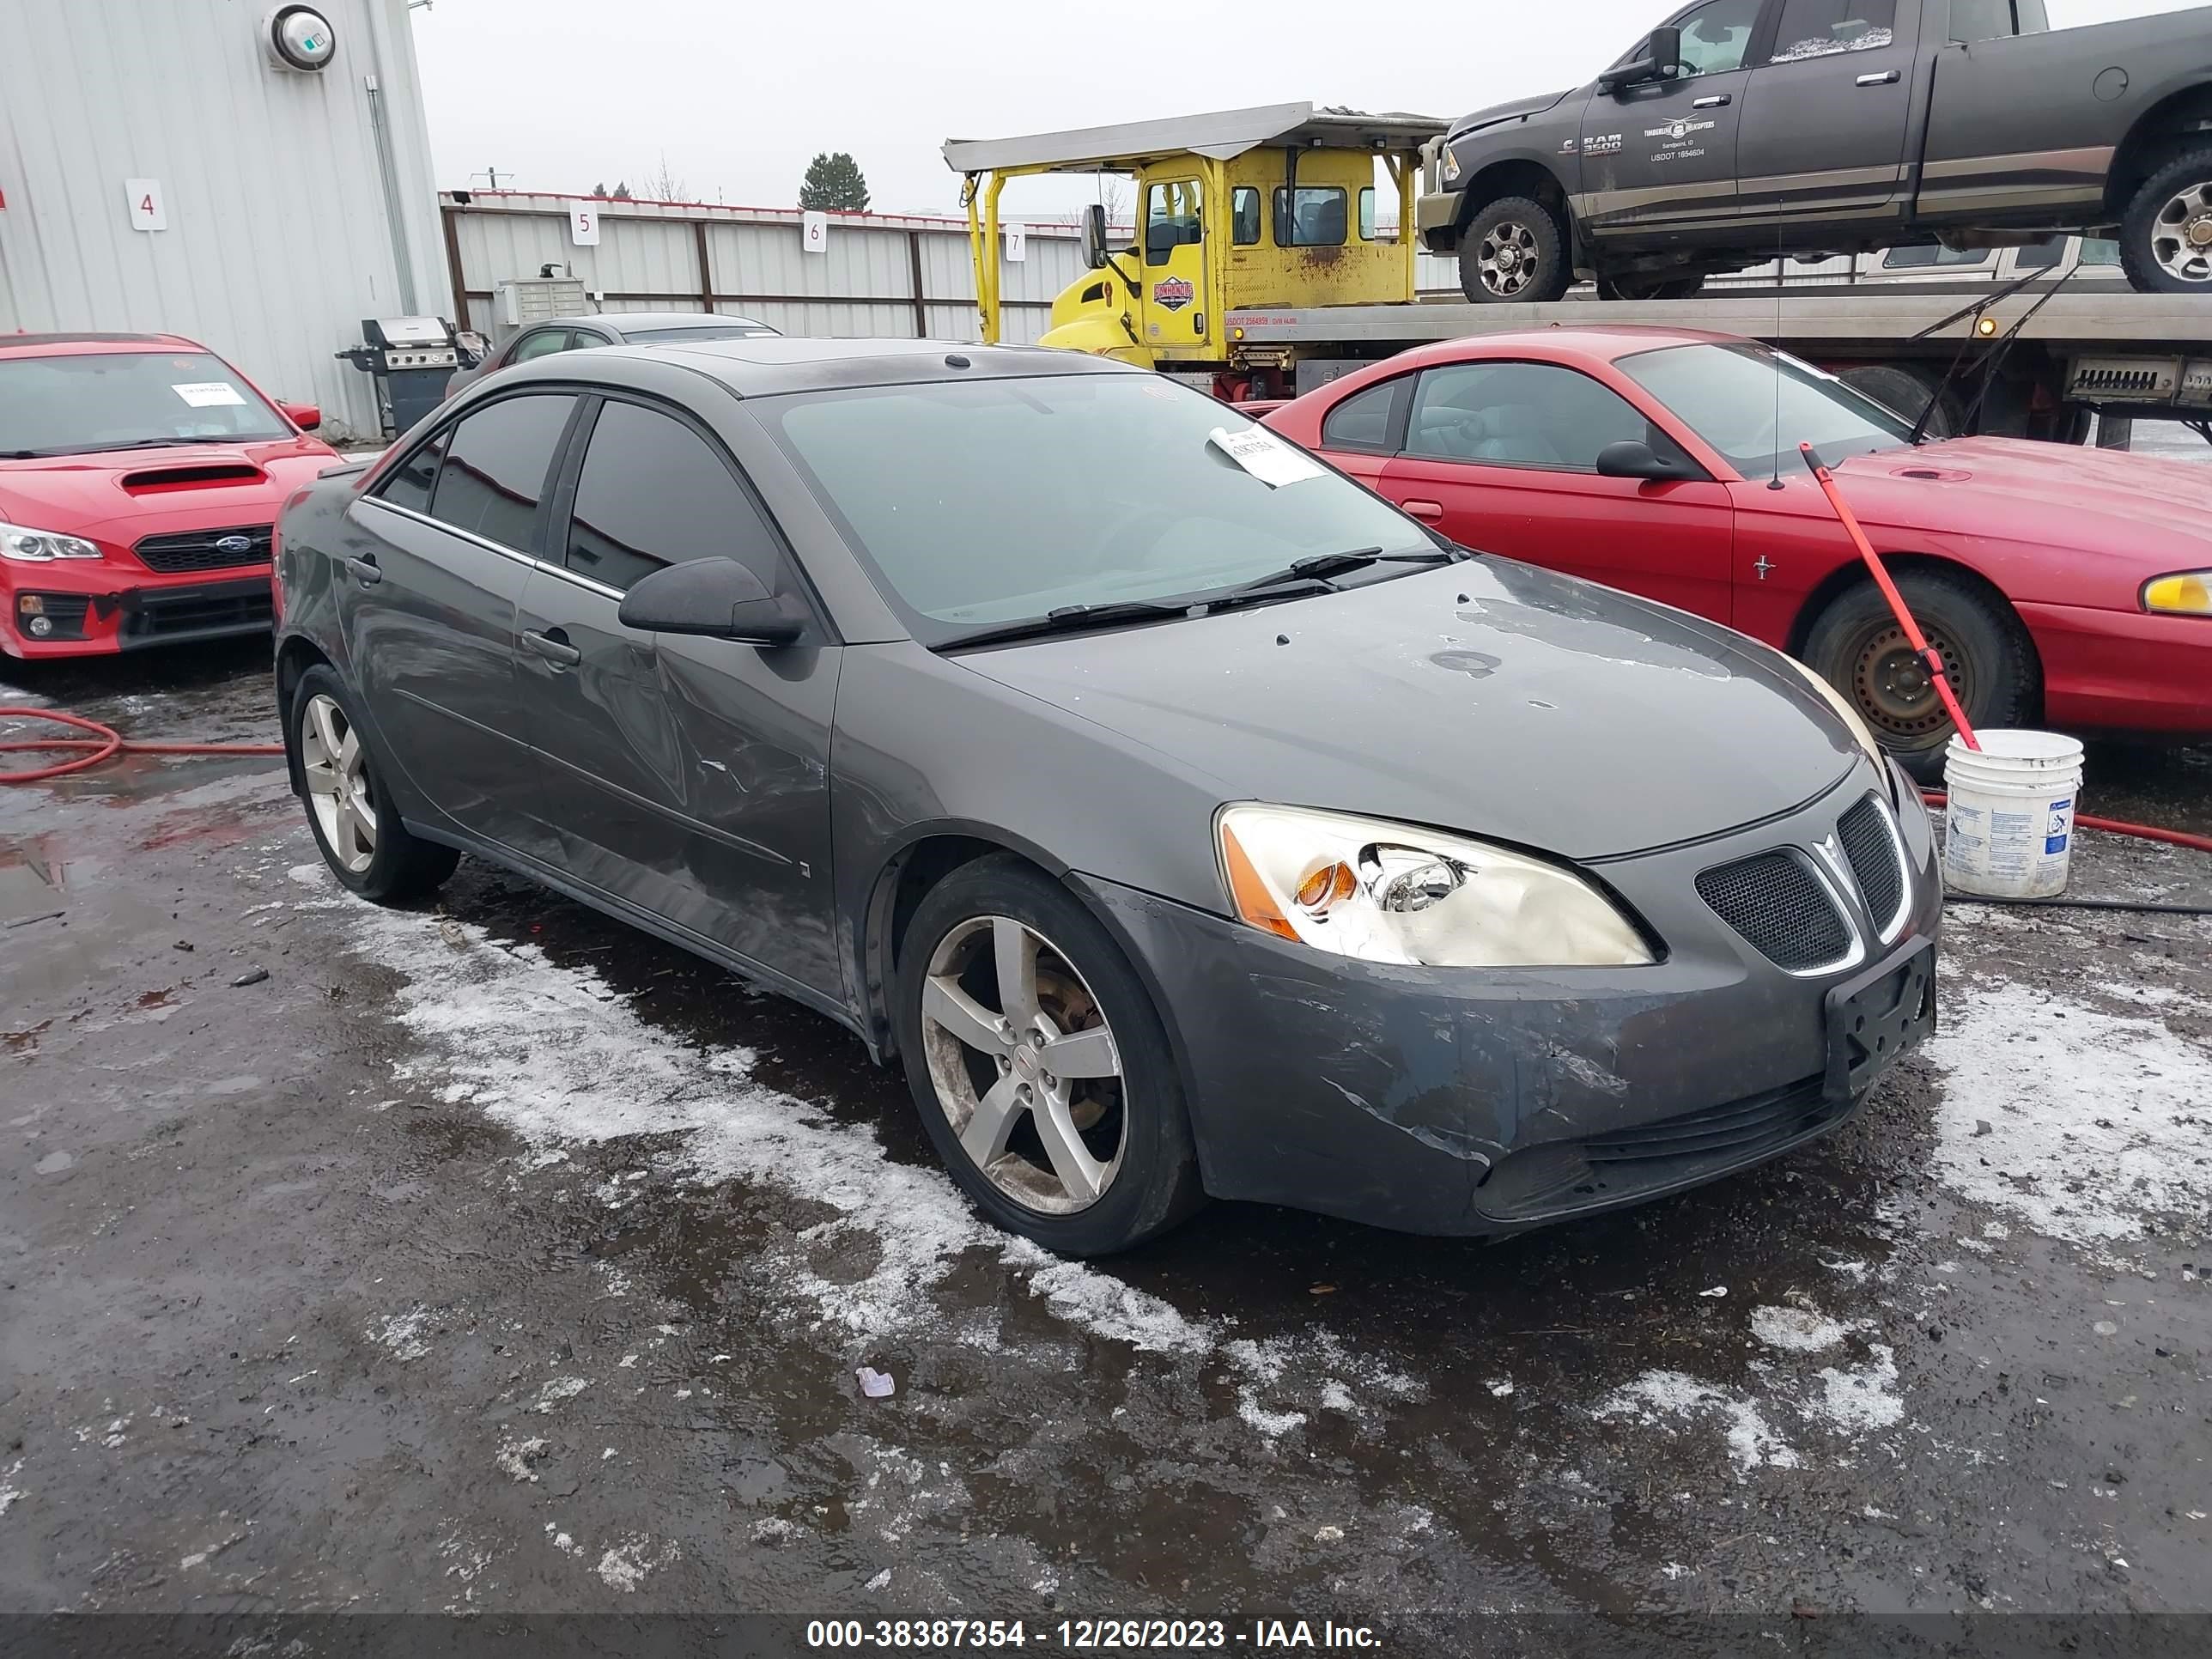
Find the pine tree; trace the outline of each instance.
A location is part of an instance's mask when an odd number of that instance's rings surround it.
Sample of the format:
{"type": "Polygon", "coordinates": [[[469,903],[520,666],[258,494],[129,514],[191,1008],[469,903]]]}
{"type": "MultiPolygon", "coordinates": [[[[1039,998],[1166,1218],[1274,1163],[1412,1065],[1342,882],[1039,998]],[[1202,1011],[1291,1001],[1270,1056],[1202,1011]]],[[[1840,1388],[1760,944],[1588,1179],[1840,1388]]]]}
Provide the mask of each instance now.
{"type": "Polygon", "coordinates": [[[607,196],[607,191],[603,181],[594,184],[590,193],[593,198],[605,199],[607,196]]]}
{"type": "Polygon", "coordinates": [[[625,182],[618,182],[610,199],[627,201],[633,199],[630,190],[625,182]]]}
{"type": "Polygon", "coordinates": [[[871,198],[864,177],[850,154],[842,151],[818,153],[808,165],[799,196],[799,207],[807,210],[866,211],[871,198]]]}

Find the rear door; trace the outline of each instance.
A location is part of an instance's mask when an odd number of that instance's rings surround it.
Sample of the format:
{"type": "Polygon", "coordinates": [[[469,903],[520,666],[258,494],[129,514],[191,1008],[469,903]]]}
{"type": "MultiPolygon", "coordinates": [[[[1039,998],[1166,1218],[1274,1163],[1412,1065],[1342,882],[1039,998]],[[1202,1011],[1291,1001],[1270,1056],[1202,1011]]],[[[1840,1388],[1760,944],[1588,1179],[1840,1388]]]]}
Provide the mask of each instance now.
{"type": "Polygon", "coordinates": [[[529,843],[537,810],[536,784],[515,672],[516,609],[543,538],[548,483],[578,399],[568,392],[532,392],[478,404],[425,439],[380,485],[352,507],[338,611],[355,673],[391,760],[437,810],[468,831],[513,848],[529,843]]]}
{"type": "MultiPolygon", "coordinates": [[[[1674,20],[1682,32],[1680,76],[1596,94],[1586,106],[1582,132],[1583,193],[1577,208],[1585,229],[1599,234],[1642,231],[1731,219],[1737,210],[1738,124],[1749,76],[1746,66],[1765,0],[1706,0],[1674,20]]],[[[1632,58],[1647,50],[1641,43],[1627,55],[1632,58]]]]}
{"type": "Polygon", "coordinates": [[[767,515],[721,442],[675,406],[610,395],[586,411],[560,494],[554,558],[531,579],[520,611],[520,674],[556,838],[548,860],[573,878],[813,990],[842,996],[830,925],[827,759],[839,653],[818,622],[799,643],[769,649],[720,640],[654,635],[624,627],[618,616],[623,592],[649,572],[685,560],[724,555],[748,563],[774,591],[803,595],[804,584],[767,515]]]}
{"type": "Polygon", "coordinates": [[[1627,439],[1648,443],[1662,454],[1682,456],[1673,439],[1620,394],[1576,368],[1536,362],[1483,362],[1437,367],[1420,373],[1413,389],[1401,453],[1382,468],[1381,492],[1460,544],[1588,578],[1724,623],[1731,619],[1733,510],[1725,486],[1707,479],[1658,483],[1599,476],[1595,457],[1609,444],[1627,439]]]}
{"type": "Polygon", "coordinates": [[[1901,213],[1904,154],[1914,94],[1921,0],[1782,0],[1778,23],[1748,80],[1740,146],[1740,204],[1745,214],[1781,221],[1806,213],[1853,224],[1896,219],[1901,213]]]}

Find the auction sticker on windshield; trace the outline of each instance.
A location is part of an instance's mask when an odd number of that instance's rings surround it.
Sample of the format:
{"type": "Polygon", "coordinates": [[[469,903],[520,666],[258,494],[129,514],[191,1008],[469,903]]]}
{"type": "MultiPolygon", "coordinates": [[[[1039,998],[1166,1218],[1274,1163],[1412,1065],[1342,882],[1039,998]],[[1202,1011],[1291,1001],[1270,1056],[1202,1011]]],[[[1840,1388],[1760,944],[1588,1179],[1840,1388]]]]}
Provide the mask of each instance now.
{"type": "Polygon", "coordinates": [[[172,389],[188,405],[198,408],[222,406],[243,406],[246,400],[235,387],[226,382],[173,384],[172,389]]]}
{"type": "Polygon", "coordinates": [[[1208,441],[1249,473],[1273,489],[1322,476],[1322,470],[1304,455],[1257,427],[1233,434],[1218,426],[1210,432],[1208,441]]]}

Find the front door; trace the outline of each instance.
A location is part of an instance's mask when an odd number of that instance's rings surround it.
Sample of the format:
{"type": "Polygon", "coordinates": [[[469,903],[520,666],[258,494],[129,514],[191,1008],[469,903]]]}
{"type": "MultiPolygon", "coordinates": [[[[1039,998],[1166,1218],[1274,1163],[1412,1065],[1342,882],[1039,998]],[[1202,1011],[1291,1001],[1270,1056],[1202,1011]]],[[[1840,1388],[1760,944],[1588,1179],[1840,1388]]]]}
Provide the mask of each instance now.
{"type": "Polygon", "coordinates": [[[1148,181],[1139,253],[1143,262],[1144,343],[1162,349],[1201,345],[1208,339],[1203,208],[1200,180],[1193,177],[1148,181]]]}
{"type": "Polygon", "coordinates": [[[577,398],[566,392],[523,394],[477,405],[458,423],[433,434],[350,510],[338,611],[351,663],[387,752],[383,757],[404,773],[424,799],[465,830],[517,848],[530,842],[538,801],[515,665],[516,608],[542,540],[546,489],[577,398]]]}
{"type": "Polygon", "coordinates": [[[1790,215],[1810,212],[1875,224],[1901,213],[1903,159],[1913,86],[1920,0],[1784,0],[1774,39],[1760,49],[1765,61],[1753,67],[1745,98],[1741,153],[1752,173],[1740,181],[1740,206],[1745,214],[1783,223],[1790,215]]]}
{"type": "Polygon", "coordinates": [[[535,573],[520,602],[519,661],[556,842],[544,857],[573,878],[808,988],[842,996],[831,927],[828,754],[839,653],[817,628],[796,644],[769,649],[720,640],[644,634],[619,622],[621,595],[642,575],[680,560],[724,555],[748,562],[775,592],[796,592],[797,576],[766,517],[717,441],[672,409],[610,398],[597,408],[556,538],[561,568],[535,573]]]}
{"type": "MultiPolygon", "coordinates": [[[[1735,214],[1739,121],[1749,76],[1745,66],[1765,0],[1707,0],[1674,20],[1681,33],[1680,74],[1596,94],[1586,106],[1582,133],[1583,196],[1577,205],[1585,230],[1598,237],[1625,234],[1648,241],[1647,232],[1729,220],[1735,214]]],[[[1629,56],[1639,56],[1647,49],[1640,43],[1629,56]]]]}
{"type": "Polygon", "coordinates": [[[1572,368],[1534,362],[1484,362],[1425,370],[1415,381],[1401,453],[1382,469],[1381,492],[1462,545],[1582,576],[1726,623],[1732,619],[1734,511],[1725,485],[1706,479],[1658,483],[1600,476],[1595,458],[1608,444],[1628,440],[1647,443],[1662,454],[1685,459],[1670,437],[1613,390],[1572,368]]]}

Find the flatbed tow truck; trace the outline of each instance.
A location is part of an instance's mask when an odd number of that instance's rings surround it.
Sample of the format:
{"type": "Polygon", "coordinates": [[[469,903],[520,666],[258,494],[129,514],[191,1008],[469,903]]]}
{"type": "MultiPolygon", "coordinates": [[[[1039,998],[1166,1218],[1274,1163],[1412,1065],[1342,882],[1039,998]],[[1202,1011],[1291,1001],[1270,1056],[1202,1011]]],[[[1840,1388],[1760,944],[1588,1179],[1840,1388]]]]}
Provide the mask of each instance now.
{"type": "Polygon", "coordinates": [[[1137,180],[1136,243],[1109,249],[1103,208],[1091,208],[1083,224],[1090,274],[1057,296],[1042,343],[1146,365],[1232,402],[1291,397],[1364,363],[1423,343],[1514,330],[1595,323],[1698,328],[1763,340],[1820,365],[1943,436],[1977,432],[2081,443],[2095,429],[2100,442],[2123,448],[2134,418],[2180,420],[2212,441],[2212,296],[2066,291],[2065,282],[2033,281],[1967,297],[1899,288],[1732,292],[1692,299],[1473,305],[1417,301],[1413,200],[1446,123],[1413,114],[1370,114],[1297,103],[1001,140],[946,142],[944,158],[963,178],[984,340],[1001,338],[1000,196],[1008,179],[1040,174],[1127,173],[1137,180]]]}

